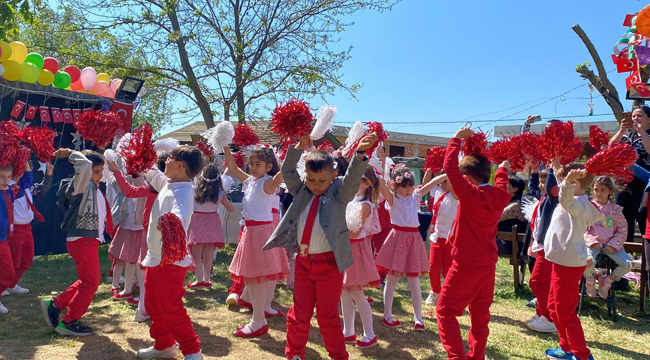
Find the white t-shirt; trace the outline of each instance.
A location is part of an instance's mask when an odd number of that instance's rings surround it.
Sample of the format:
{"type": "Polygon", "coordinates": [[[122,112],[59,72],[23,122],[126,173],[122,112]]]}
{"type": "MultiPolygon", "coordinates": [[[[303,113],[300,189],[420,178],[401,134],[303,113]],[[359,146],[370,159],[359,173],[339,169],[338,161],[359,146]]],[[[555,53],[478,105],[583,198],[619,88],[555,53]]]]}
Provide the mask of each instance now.
{"type": "Polygon", "coordinates": [[[15,200],[14,203],[13,213],[14,215],[14,224],[19,225],[26,225],[31,223],[34,218],[34,214],[29,205],[27,199],[29,196],[29,200],[33,202],[33,198],[30,191],[26,189],[25,192],[25,196],[15,200]]]}
{"type": "MultiPolygon", "coordinates": [[[[319,204],[314,223],[312,229],[309,250],[309,254],[318,254],[332,251],[325,234],[320,224],[320,202],[319,204]]],[[[302,242],[303,231],[306,224],[307,219],[310,207],[316,196],[312,196],[312,198],[303,212],[300,214],[298,226],[298,244],[302,242]]]]}
{"type": "MultiPolygon", "coordinates": [[[[452,226],[456,216],[459,201],[453,197],[450,191],[446,195],[440,206],[437,217],[436,224],[434,224],[434,230],[430,236],[431,241],[435,243],[440,238],[447,239],[452,226]]],[[[433,204],[436,204],[444,192],[438,185],[432,189],[430,193],[433,204]]]]}
{"type": "Polygon", "coordinates": [[[393,194],[393,206],[391,207],[387,201],[385,206],[387,210],[389,210],[392,224],[402,227],[419,227],[419,217],[418,219],[419,203],[423,195],[422,195],[419,189],[415,189],[412,195],[405,198],[400,196],[396,193],[393,194]]]}
{"type": "Polygon", "coordinates": [[[277,200],[275,194],[267,194],[264,190],[264,185],[265,181],[272,178],[270,175],[266,175],[258,179],[256,179],[252,176],[244,181],[243,186],[244,197],[242,201],[243,206],[242,215],[245,220],[250,220],[267,222],[273,220],[272,213],[272,209],[277,200]]]}

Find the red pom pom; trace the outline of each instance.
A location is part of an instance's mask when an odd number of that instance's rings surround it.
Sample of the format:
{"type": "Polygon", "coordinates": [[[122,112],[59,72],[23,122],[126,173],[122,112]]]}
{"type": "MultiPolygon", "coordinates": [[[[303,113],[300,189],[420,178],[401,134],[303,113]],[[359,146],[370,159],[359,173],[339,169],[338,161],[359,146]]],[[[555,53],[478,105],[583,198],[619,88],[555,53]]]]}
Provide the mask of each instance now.
{"type": "Polygon", "coordinates": [[[384,141],[389,138],[389,134],[383,128],[382,124],[378,122],[367,122],[363,124],[368,128],[361,137],[354,142],[347,150],[343,155],[346,157],[350,157],[356,149],[361,140],[366,136],[370,134],[376,134],[378,138],[377,142],[369,149],[365,150],[367,154],[372,154],[379,145],[379,143],[384,141]]]}
{"type": "Polygon", "coordinates": [[[26,147],[20,144],[16,149],[16,154],[12,161],[13,170],[12,175],[13,178],[18,178],[22,176],[24,172],[27,162],[31,156],[31,151],[26,147]]]}
{"type": "Polygon", "coordinates": [[[10,120],[6,121],[0,121],[0,132],[3,136],[12,138],[20,140],[21,139],[23,130],[13,121],[10,120]]]}
{"type": "Polygon", "coordinates": [[[579,138],[576,139],[572,121],[566,122],[555,122],[550,127],[546,128],[540,137],[537,146],[543,161],[550,164],[557,157],[562,156],[561,163],[563,165],[569,164],[578,158],[582,154],[583,146],[579,138]]]}
{"type": "Polygon", "coordinates": [[[246,124],[239,124],[234,127],[235,133],[232,142],[234,144],[241,147],[246,147],[244,146],[259,144],[260,140],[251,128],[246,124]]]}
{"type": "Polygon", "coordinates": [[[188,255],[187,251],[186,234],[181,220],[175,214],[167,213],[162,215],[160,220],[162,237],[162,252],[160,265],[167,265],[184,259],[188,255]]]}
{"type": "Polygon", "coordinates": [[[617,143],[601,150],[587,161],[585,165],[587,172],[594,175],[611,176],[622,182],[627,183],[633,179],[633,176],[629,169],[638,159],[638,155],[631,145],[624,143],[617,143]]]}
{"type": "Polygon", "coordinates": [[[125,144],[118,149],[118,154],[124,159],[127,173],[132,176],[136,176],[151,169],[155,163],[157,156],[153,143],[152,137],[153,133],[152,129],[148,123],[145,124],[132,131],[131,136],[125,144]]]}
{"type": "Polygon", "coordinates": [[[20,138],[22,135],[22,130],[12,121],[2,121],[0,124],[0,167],[6,167],[11,165],[13,168],[12,177],[18,177],[23,174],[27,161],[31,155],[29,149],[20,144],[20,138]]]}
{"type": "Polygon", "coordinates": [[[521,146],[521,150],[525,157],[527,162],[535,162],[542,161],[543,158],[538,148],[539,138],[540,140],[541,135],[528,132],[524,132],[517,136],[519,145],[521,146]]]}
{"type": "Polygon", "coordinates": [[[330,152],[332,152],[334,149],[333,145],[327,140],[324,140],[317,148],[317,150],[324,150],[330,152]]]}
{"type": "Polygon", "coordinates": [[[286,103],[277,105],[272,114],[271,120],[269,124],[271,131],[275,132],[279,137],[280,141],[287,143],[294,139],[306,134],[310,133],[313,120],[313,115],[307,103],[303,101],[292,99],[286,103]]]}
{"type": "Polygon", "coordinates": [[[213,150],[206,145],[201,141],[199,141],[201,140],[197,141],[196,146],[199,150],[201,150],[206,157],[210,158],[214,156],[213,150]]]}
{"type": "Polygon", "coordinates": [[[610,132],[605,132],[596,125],[591,125],[589,129],[590,129],[589,136],[589,145],[596,151],[600,151],[604,145],[608,145],[610,138],[609,136],[610,132]]]}
{"type": "Polygon", "coordinates": [[[243,153],[242,150],[241,150],[232,155],[236,163],[239,168],[244,168],[245,164],[245,158],[243,153]]]}
{"type": "Polygon", "coordinates": [[[478,132],[474,132],[474,135],[463,140],[461,148],[464,156],[473,155],[488,157],[488,149],[487,151],[488,143],[488,138],[491,132],[485,133],[479,129],[478,132]]]}
{"type": "Polygon", "coordinates": [[[53,158],[53,154],[55,150],[53,144],[56,133],[52,130],[45,127],[27,127],[23,129],[21,138],[25,143],[36,155],[39,161],[44,162],[50,162],[53,158]]]}
{"type": "Polygon", "coordinates": [[[517,136],[512,137],[508,137],[499,140],[492,144],[489,150],[489,157],[492,162],[499,164],[509,159],[511,165],[511,169],[516,172],[526,168],[527,160],[522,148],[521,139],[517,136]]]}
{"type": "Polygon", "coordinates": [[[104,147],[110,143],[115,135],[122,129],[123,123],[122,118],[117,115],[116,113],[108,111],[91,111],[82,112],[81,116],[74,123],[75,127],[85,140],[94,142],[97,147],[104,147]]]}
{"type": "Polygon", "coordinates": [[[429,150],[426,157],[424,169],[427,170],[431,170],[432,174],[435,175],[439,173],[443,169],[444,159],[446,151],[446,148],[438,146],[432,146],[429,150]]]}

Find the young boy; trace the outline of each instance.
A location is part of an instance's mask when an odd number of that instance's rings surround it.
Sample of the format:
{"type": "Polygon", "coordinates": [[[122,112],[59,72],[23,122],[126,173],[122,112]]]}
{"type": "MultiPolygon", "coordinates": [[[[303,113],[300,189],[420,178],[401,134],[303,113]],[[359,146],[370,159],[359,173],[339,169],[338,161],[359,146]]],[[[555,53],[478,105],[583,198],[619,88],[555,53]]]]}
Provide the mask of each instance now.
{"type": "MultiPolygon", "coordinates": [[[[15,277],[15,270],[11,253],[7,239],[10,234],[13,230],[13,193],[9,188],[12,177],[13,170],[13,166],[10,165],[5,167],[0,167],[0,300],[3,294],[8,288],[15,277]]],[[[0,314],[8,314],[7,308],[0,302],[0,314]]]]}
{"type": "Polygon", "coordinates": [[[497,233],[497,225],[503,211],[511,198],[507,191],[509,161],[500,165],[495,177],[495,187],[489,184],[491,173],[491,163],[485,157],[473,155],[466,156],[458,163],[462,139],[473,136],[472,129],[463,126],[450,141],[445,154],[444,169],[453,188],[459,199],[458,211],[449,235],[449,241],[452,246],[452,265],[445,279],[436,309],[438,328],[441,341],[450,359],[483,359],[489,332],[490,309],[493,299],[496,265],[498,258],[498,252],[495,240],[497,233]],[[468,342],[469,351],[466,355],[457,317],[462,316],[464,309],[469,306],[471,325],[468,342]]]}
{"type": "Polygon", "coordinates": [[[54,156],[61,159],[68,158],[74,167],[75,173],[72,179],[62,181],[57,194],[60,200],[59,204],[66,208],[61,228],[67,232],[66,247],[75,264],[79,280],[74,283],[56,298],[40,300],[47,324],[59,334],[69,336],[87,336],[93,334],[93,329],[81,323],[80,319],[86,312],[98,288],[100,280],[100,268],[98,252],[99,245],[104,242],[104,231],[113,234],[112,220],[107,199],[99,188],[104,162],[103,156],[95,151],[87,150],[80,152],[63,148],[55,151],[54,156]],[[69,308],[62,321],[59,321],[60,311],[69,308]]]}
{"type": "Polygon", "coordinates": [[[264,248],[285,247],[299,251],[296,262],[293,304],[287,315],[287,343],[284,351],[288,359],[305,360],[305,349],[309,336],[310,323],[315,306],[324,345],[331,359],[344,360],[348,358],[338,310],[343,284],[342,272],[353,264],[353,260],[344,209],[358,191],[368,160],[364,153],[377,141],[377,135],[368,135],[361,140],[344,177],[336,177],[333,157],[325,151],[316,151],[309,153],[305,159],[306,180],[303,182],[295,168],[305,148],[310,142],[309,135],[304,134],[295,148],[290,148],[281,169],[287,189],[294,199],[290,207],[264,248]]]}
{"type": "Polygon", "coordinates": [[[546,355],[551,359],[593,360],[585,341],[584,334],[580,320],[577,315],[577,308],[579,304],[579,283],[584,273],[587,264],[588,252],[584,237],[587,228],[604,219],[603,215],[585,194],[585,190],[589,188],[593,180],[593,175],[589,174],[584,170],[582,165],[572,164],[558,171],[558,178],[564,177],[559,192],[559,201],[561,206],[556,207],[546,235],[544,246],[545,257],[552,265],[551,283],[548,304],[551,318],[557,328],[560,342],[560,348],[547,350],[546,355]]]}
{"type": "Polygon", "coordinates": [[[194,205],[194,192],[191,181],[203,168],[203,156],[200,150],[191,146],[178,146],[172,150],[167,160],[164,174],[157,169],[151,170],[144,175],[147,181],[159,192],[151,211],[147,238],[148,252],[142,264],[146,269],[144,286],[146,290],[145,307],[152,321],[149,333],[154,340],[153,346],[137,351],[137,357],[142,359],[175,358],[177,354],[177,343],[186,360],[202,360],[203,356],[200,348],[201,344],[183,304],[184,282],[188,268],[192,262],[189,253],[181,260],[165,265],[165,258],[161,221],[162,216],[168,213],[176,215],[181,222],[186,235],[194,205]]]}

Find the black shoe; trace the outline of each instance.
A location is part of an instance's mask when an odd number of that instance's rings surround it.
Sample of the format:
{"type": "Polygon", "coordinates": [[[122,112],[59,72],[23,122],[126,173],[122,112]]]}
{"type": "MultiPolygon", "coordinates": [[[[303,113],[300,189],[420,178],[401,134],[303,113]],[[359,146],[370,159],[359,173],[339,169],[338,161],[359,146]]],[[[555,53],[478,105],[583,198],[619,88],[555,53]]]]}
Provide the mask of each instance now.
{"type": "Polygon", "coordinates": [[[53,299],[41,299],[41,308],[45,316],[46,323],[52,328],[56,328],[59,323],[60,310],[55,306],[53,299]]]}
{"type": "Polygon", "coordinates": [[[77,336],[79,337],[88,336],[94,333],[93,329],[85,325],[78,320],[70,322],[61,321],[55,330],[58,334],[68,336],[77,336]]]}

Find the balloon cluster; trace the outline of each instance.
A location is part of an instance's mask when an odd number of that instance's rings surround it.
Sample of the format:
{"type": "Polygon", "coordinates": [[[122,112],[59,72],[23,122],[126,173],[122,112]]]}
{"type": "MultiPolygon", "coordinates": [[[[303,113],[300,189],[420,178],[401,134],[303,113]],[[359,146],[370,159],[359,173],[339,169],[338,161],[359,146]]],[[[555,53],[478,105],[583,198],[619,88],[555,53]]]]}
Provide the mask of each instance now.
{"type": "Polygon", "coordinates": [[[111,80],[107,73],[98,73],[91,67],[86,67],[81,70],[72,64],[61,69],[58,60],[52,57],[44,57],[40,54],[33,52],[29,53],[25,44],[16,41],[9,43],[0,40],[0,76],[9,81],[18,81],[63,89],[102,96],[110,98],[114,98],[116,92],[120,87],[122,80],[118,78],[111,80]]]}

